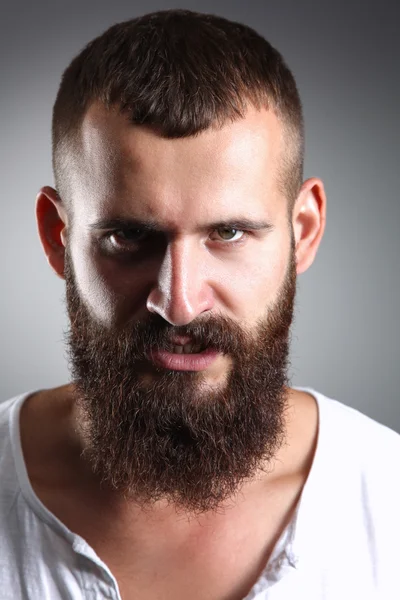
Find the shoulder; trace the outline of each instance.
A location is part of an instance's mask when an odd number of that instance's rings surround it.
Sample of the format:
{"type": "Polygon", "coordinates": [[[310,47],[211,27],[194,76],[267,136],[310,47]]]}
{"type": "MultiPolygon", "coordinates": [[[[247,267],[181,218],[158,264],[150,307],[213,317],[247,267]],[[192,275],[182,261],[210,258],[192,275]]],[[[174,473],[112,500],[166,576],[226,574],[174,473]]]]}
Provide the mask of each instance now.
{"type": "Polygon", "coordinates": [[[373,419],[356,409],[313,390],[307,389],[315,398],[319,409],[319,427],[317,448],[309,480],[305,487],[304,503],[307,545],[324,548],[324,560],[338,566],[338,571],[351,582],[364,575],[373,574],[373,580],[365,578],[382,591],[382,597],[391,597],[385,593],[392,584],[397,567],[397,541],[400,535],[400,480],[398,467],[400,460],[400,436],[397,432],[373,419]],[[314,538],[310,533],[310,529],[315,533],[314,538]]]}
{"type": "Polygon", "coordinates": [[[360,411],[314,391],[319,407],[321,456],[327,467],[336,480],[341,482],[342,493],[347,495],[347,500],[351,501],[347,494],[356,493],[363,504],[366,511],[377,511],[384,520],[386,515],[391,518],[396,514],[396,520],[400,528],[400,521],[397,516],[400,499],[400,480],[398,467],[400,460],[400,437],[399,433],[369,417],[360,411]]]}
{"type": "Polygon", "coordinates": [[[10,517],[10,511],[20,490],[18,475],[19,466],[21,461],[22,453],[20,452],[19,431],[19,415],[20,409],[23,403],[33,392],[28,392],[4,401],[0,401],[0,479],[1,483],[0,488],[0,524],[6,522],[10,517]]]}
{"type": "Polygon", "coordinates": [[[5,400],[0,400],[0,442],[12,435],[13,431],[13,420],[17,421],[20,410],[23,404],[28,398],[37,393],[36,391],[29,391],[5,400]]]}
{"type": "Polygon", "coordinates": [[[313,393],[318,403],[320,416],[321,424],[325,429],[329,429],[331,433],[336,433],[338,445],[342,442],[350,443],[354,451],[361,459],[366,456],[370,458],[376,457],[380,459],[382,453],[392,450],[395,452],[400,452],[400,434],[360,411],[341,402],[314,391],[313,393]]]}
{"type": "MultiPolygon", "coordinates": [[[[9,444],[13,433],[13,422],[19,412],[19,410],[23,403],[33,392],[29,392],[4,400],[0,401],[0,448],[3,449],[6,444],[9,444]]],[[[0,454],[0,460],[3,455],[3,451],[0,454]]]]}
{"type": "Polygon", "coordinates": [[[336,485],[339,494],[349,492],[369,500],[368,504],[381,503],[386,498],[388,502],[400,502],[400,481],[398,465],[400,461],[400,436],[397,432],[373,419],[360,411],[310,388],[300,388],[316,398],[318,409],[318,434],[317,447],[314,459],[314,471],[330,485],[336,485]]]}
{"type": "Polygon", "coordinates": [[[26,400],[36,393],[34,391],[30,391],[0,402],[0,478],[1,482],[0,491],[0,496],[3,503],[6,495],[13,493],[18,486],[18,479],[17,474],[23,462],[23,458],[20,440],[20,415],[21,409],[26,400]]]}

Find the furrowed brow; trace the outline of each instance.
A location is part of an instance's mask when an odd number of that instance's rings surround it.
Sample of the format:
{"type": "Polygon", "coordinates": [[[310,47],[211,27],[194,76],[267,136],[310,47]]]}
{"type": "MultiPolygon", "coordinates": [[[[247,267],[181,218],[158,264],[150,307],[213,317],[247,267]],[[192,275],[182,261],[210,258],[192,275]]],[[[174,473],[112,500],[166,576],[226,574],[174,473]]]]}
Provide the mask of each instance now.
{"type": "Polygon", "coordinates": [[[240,218],[236,219],[229,220],[212,223],[205,227],[200,229],[218,229],[229,228],[239,230],[251,230],[255,231],[264,230],[269,230],[273,228],[273,226],[270,222],[262,221],[251,220],[246,218],[240,218]]]}
{"type": "MultiPolygon", "coordinates": [[[[115,218],[111,219],[101,219],[89,225],[89,230],[106,230],[129,229],[135,229],[153,232],[163,232],[167,230],[155,221],[149,220],[141,220],[129,218],[115,218]]],[[[219,221],[197,227],[200,232],[221,229],[249,230],[254,231],[269,230],[273,229],[273,225],[269,222],[252,220],[245,218],[236,218],[232,219],[219,221]]]]}
{"type": "Polygon", "coordinates": [[[128,229],[137,229],[149,231],[156,231],[160,232],[162,230],[155,221],[146,220],[146,221],[136,219],[128,218],[114,218],[112,219],[101,219],[89,225],[89,230],[128,229]]]}

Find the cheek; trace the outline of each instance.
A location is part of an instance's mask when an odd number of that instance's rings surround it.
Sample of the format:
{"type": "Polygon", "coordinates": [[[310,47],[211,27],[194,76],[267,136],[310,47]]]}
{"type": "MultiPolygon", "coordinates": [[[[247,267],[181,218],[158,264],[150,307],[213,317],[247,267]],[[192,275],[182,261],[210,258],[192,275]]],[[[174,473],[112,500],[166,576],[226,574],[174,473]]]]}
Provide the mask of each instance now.
{"type": "Polygon", "coordinates": [[[96,263],[92,256],[83,248],[75,248],[75,251],[71,251],[74,267],[76,283],[81,300],[94,318],[101,323],[105,325],[112,323],[116,304],[116,297],[111,293],[111,289],[107,285],[100,270],[96,267],[96,263]]]}
{"type": "Polygon", "coordinates": [[[248,259],[233,272],[229,285],[230,293],[233,302],[232,309],[237,317],[248,322],[256,321],[260,316],[264,315],[266,310],[275,303],[286,276],[290,252],[290,244],[284,239],[278,237],[248,259]]]}
{"type": "Polygon", "coordinates": [[[72,252],[76,282],[81,299],[94,318],[105,326],[116,326],[121,325],[134,315],[139,318],[145,316],[143,308],[146,303],[147,294],[151,284],[151,270],[148,264],[146,269],[137,268],[133,269],[128,265],[119,265],[114,261],[101,256],[92,248],[82,245],[76,248],[72,252]]]}

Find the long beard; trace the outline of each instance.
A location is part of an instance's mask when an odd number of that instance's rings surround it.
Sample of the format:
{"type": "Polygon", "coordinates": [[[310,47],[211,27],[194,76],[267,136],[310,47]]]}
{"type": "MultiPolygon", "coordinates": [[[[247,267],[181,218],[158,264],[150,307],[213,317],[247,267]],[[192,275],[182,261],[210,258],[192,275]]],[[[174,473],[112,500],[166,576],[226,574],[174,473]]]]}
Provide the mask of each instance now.
{"type": "Polygon", "coordinates": [[[71,323],[66,337],[72,380],[75,385],[85,441],[85,455],[104,484],[144,506],[163,499],[188,512],[199,513],[214,510],[237,492],[245,481],[251,479],[259,471],[267,471],[285,439],[285,411],[287,404],[289,337],[296,287],[296,268],[293,250],[284,284],[275,304],[253,331],[247,331],[231,319],[220,316],[203,317],[184,327],[176,327],[153,315],[145,321],[138,321],[118,330],[107,330],[94,320],[80,298],[68,250],[65,268],[67,307],[71,323]],[[213,347],[229,357],[232,365],[223,384],[216,386],[208,385],[202,373],[171,371],[153,368],[151,377],[146,377],[147,353],[153,347],[165,348],[173,335],[190,336],[194,342],[213,347]]]}

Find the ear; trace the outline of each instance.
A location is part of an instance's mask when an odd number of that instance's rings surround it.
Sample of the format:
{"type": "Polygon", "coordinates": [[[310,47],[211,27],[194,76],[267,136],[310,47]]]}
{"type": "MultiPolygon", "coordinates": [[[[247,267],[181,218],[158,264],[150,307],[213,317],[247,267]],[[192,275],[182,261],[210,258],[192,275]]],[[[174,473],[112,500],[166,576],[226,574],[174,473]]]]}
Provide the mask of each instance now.
{"type": "Polygon", "coordinates": [[[326,197],[323,183],[320,179],[314,178],[310,178],[305,181],[302,186],[300,192],[293,208],[292,221],[296,247],[295,251],[296,255],[297,270],[297,274],[301,274],[309,268],[313,262],[325,229],[326,217],[326,197]]]}
{"type": "Polygon", "coordinates": [[[67,229],[68,225],[67,212],[56,190],[51,187],[48,186],[41,188],[36,198],[36,214],[38,230],[40,239],[49,264],[55,272],[60,278],[64,279],[64,255],[67,242],[67,229]]]}

